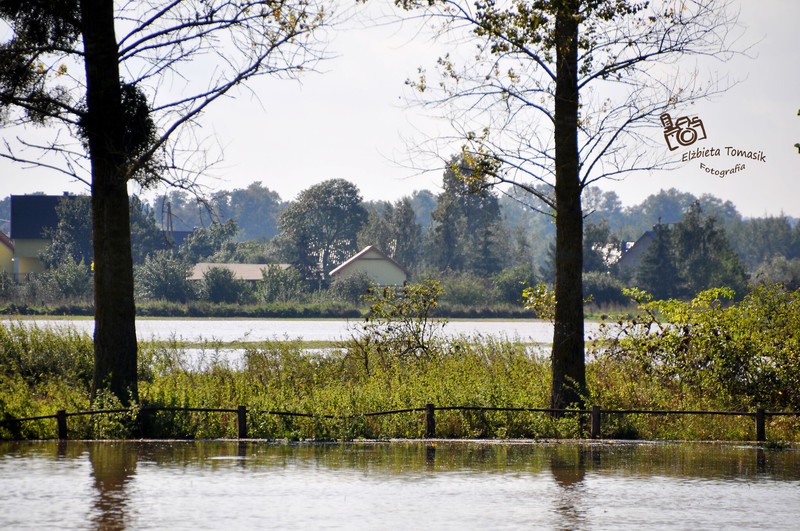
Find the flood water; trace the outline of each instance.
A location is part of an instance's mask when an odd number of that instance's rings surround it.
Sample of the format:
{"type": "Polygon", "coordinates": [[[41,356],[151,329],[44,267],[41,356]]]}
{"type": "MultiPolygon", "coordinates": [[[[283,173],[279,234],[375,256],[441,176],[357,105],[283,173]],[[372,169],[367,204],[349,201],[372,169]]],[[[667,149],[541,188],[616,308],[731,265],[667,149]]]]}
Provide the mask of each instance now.
{"type": "Polygon", "coordinates": [[[318,445],[226,441],[184,442],[68,442],[0,443],[0,529],[12,529],[600,529],[797,529],[800,513],[800,451],[711,444],[579,444],[444,442],[359,443],[318,445]]]}
{"type": "MultiPolygon", "coordinates": [[[[172,338],[184,341],[213,341],[224,342],[245,341],[252,342],[279,339],[293,339],[333,341],[349,338],[355,333],[360,320],[345,320],[325,319],[311,320],[289,319],[136,319],[137,335],[140,340],[167,340],[172,338]]],[[[501,337],[536,343],[551,343],[553,336],[553,325],[549,321],[532,320],[449,320],[442,331],[447,336],[478,335],[501,337]]],[[[94,321],[85,319],[52,320],[44,319],[18,321],[25,324],[47,327],[71,327],[92,334],[94,329],[94,321]]],[[[598,323],[587,322],[585,326],[588,339],[597,332],[598,323]]]]}

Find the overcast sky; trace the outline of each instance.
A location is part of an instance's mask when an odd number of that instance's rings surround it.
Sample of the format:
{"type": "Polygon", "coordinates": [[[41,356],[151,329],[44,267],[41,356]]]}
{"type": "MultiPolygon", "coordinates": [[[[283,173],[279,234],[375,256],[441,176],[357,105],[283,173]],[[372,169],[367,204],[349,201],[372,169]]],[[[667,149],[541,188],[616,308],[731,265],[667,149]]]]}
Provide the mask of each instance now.
{"type": "MultiPolygon", "coordinates": [[[[203,119],[201,135],[212,136],[224,147],[224,162],[202,181],[212,190],[242,188],[257,180],[287,199],[293,199],[300,191],[326,179],[345,178],[357,184],[366,199],[392,200],[423,187],[438,193],[442,172],[420,174],[399,164],[408,159],[407,145],[444,128],[425,111],[405,106],[405,80],[413,76],[418,66],[430,65],[435,61],[434,46],[424,35],[415,37],[416,25],[366,27],[353,21],[345,31],[332,31],[329,52],[335,57],[318,66],[321,73],[307,73],[299,82],[262,79],[252,86],[259,100],[245,93],[217,104],[203,119]]],[[[723,95],[676,113],[701,117],[708,137],[703,146],[723,149],[720,158],[688,161],[673,171],[634,174],[620,182],[604,182],[600,188],[617,191],[624,205],[634,204],[662,189],[675,188],[698,195],[708,193],[733,202],[745,216],[786,214],[800,217],[800,155],[793,144],[800,142],[800,60],[800,0],[741,0],[740,23],[747,27],[747,38],[756,44],[752,51],[756,59],[741,58],[716,65],[720,72],[743,80],[723,95]],[[765,162],[725,156],[725,146],[756,152],[763,151],[765,162]],[[746,169],[720,177],[707,172],[700,163],[715,170],[728,170],[745,163],[746,169]]],[[[40,169],[23,169],[1,160],[2,194],[86,192],[85,186],[40,169]]],[[[660,132],[652,132],[660,143],[660,132]]]]}

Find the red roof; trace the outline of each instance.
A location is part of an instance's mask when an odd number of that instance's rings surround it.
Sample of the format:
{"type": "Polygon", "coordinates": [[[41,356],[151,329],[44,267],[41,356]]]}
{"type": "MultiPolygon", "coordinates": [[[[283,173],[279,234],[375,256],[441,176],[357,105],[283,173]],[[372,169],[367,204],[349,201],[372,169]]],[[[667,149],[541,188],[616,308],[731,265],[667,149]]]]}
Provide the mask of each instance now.
{"type": "Polygon", "coordinates": [[[1,243],[7,247],[12,251],[14,251],[15,247],[13,243],[6,234],[1,231],[0,232],[0,243],[1,243]]]}

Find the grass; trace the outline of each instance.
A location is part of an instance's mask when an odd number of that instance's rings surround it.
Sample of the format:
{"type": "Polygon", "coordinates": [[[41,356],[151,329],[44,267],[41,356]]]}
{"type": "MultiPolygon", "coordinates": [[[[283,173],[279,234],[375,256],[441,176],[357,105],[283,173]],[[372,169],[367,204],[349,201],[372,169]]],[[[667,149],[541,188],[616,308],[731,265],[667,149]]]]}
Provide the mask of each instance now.
{"type": "MultiPolygon", "coordinates": [[[[140,406],[223,408],[249,407],[249,435],[262,438],[333,440],[415,438],[423,436],[424,418],[421,412],[367,417],[369,412],[423,407],[427,403],[443,406],[546,408],[549,403],[550,375],[549,359],[529,355],[526,345],[506,339],[463,337],[433,341],[426,355],[397,356],[375,344],[289,340],[248,343],[184,343],[176,340],[141,343],[139,356],[140,406]],[[243,363],[231,363],[223,351],[232,348],[244,350],[243,363]],[[264,411],[290,411],[306,413],[306,417],[277,416],[264,411]]],[[[91,339],[85,334],[51,330],[12,322],[0,328],[0,418],[50,415],[60,408],[71,412],[90,409],[91,339]]],[[[648,409],[725,410],[730,405],[722,398],[686,388],[680,396],[634,364],[603,358],[588,362],[589,404],[600,404],[607,409],[648,409]]],[[[69,417],[70,438],[133,437],[142,435],[165,438],[211,438],[236,436],[236,413],[159,412],[137,419],[135,413],[103,416],[69,417]]],[[[585,436],[589,426],[575,417],[555,418],[539,412],[437,411],[437,436],[447,438],[572,438],[585,436]]],[[[751,418],[694,416],[605,415],[603,436],[611,438],[702,440],[752,440],[755,436],[751,418]]],[[[15,432],[10,424],[0,429],[0,438],[55,438],[55,421],[44,420],[24,423],[15,432]]],[[[771,418],[767,432],[772,441],[800,440],[800,423],[796,417],[771,418]]],[[[94,408],[113,408],[118,405],[113,396],[99,396],[94,408]]]]}

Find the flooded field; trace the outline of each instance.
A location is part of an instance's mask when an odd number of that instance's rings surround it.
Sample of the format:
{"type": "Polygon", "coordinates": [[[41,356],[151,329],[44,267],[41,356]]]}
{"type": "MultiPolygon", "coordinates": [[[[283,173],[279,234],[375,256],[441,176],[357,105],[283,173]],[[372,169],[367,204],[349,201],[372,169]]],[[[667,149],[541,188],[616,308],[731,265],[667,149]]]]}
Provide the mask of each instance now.
{"type": "Polygon", "coordinates": [[[796,529],[800,511],[800,451],[714,444],[578,443],[401,442],[332,444],[280,444],[256,442],[77,442],[0,443],[0,528],[145,529],[621,529],[796,529]]]}

